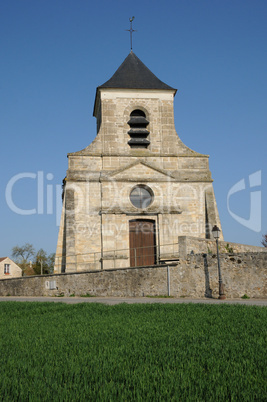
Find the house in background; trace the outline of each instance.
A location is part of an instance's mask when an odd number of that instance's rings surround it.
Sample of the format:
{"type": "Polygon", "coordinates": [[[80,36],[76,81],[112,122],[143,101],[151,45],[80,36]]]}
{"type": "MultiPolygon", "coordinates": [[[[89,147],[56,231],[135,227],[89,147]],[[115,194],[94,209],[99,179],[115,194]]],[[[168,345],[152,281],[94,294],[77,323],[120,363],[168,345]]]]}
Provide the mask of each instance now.
{"type": "Polygon", "coordinates": [[[21,277],[22,275],[22,269],[13,261],[8,257],[2,257],[4,258],[0,258],[0,279],[7,279],[17,277],[21,277]]]}

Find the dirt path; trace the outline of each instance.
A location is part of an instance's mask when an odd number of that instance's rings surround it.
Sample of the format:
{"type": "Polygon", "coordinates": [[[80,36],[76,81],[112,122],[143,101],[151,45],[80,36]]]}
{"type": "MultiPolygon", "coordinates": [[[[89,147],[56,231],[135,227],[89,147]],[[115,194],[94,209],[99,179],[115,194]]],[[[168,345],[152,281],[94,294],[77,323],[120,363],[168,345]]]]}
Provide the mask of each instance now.
{"type": "Polygon", "coordinates": [[[122,303],[126,303],[130,304],[139,303],[143,304],[148,303],[168,303],[172,304],[191,303],[216,304],[240,304],[262,306],[267,306],[267,299],[231,299],[225,300],[211,299],[205,298],[207,299],[175,298],[156,298],[144,297],[140,298],[106,297],[22,297],[7,296],[9,297],[0,297],[0,302],[5,301],[32,302],[58,302],[71,304],[82,303],[102,303],[110,305],[113,305],[122,303]]]}

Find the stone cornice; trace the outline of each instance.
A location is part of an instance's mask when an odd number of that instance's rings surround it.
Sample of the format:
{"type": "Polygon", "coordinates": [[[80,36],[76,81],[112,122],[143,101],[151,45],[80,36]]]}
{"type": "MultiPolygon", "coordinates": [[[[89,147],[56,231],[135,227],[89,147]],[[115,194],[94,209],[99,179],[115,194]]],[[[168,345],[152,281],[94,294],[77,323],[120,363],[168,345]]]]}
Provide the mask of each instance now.
{"type": "Polygon", "coordinates": [[[152,216],[164,214],[181,214],[182,212],[181,208],[178,206],[174,207],[170,206],[169,207],[161,208],[154,206],[149,207],[144,210],[137,210],[133,207],[128,207],[122,208],[118,207],[106,208],[102,208],[99,212],[100,215],[113,214],[117,214],[122,215],[122,214],[130,216],[152,216]]]}
{"type": "Polygon", "coordinates": [[[144,182],[207,182],[212,183],[211,172],[208,170],[198,170],[186,169],[188,170],[170,171],[170,175],[163,176],[160,172],[158,177],[132,177],[131,175],[119,178],[113,175],[114,171],[96,172],[88,172],[84,171],[68,170],[67,174],[66,181],[81,182],[131,182],[133,183],[144,182]]]}
{"type": "Polygon", "coordinates": [[[190,153],[186,154],[180,153],[182,154],[160,153],[152,153],[150,152],[146,154],[145,153],[142,155],[130,153],[129,154],[117,153],[106,153],[88,152],[84,150],[83,150],[67,154],[68,157],[79,157],[83,156],[92,157],[121,157],[125,158],[125,157],[129,158],[134,157],[134,158],[139,157],[151,158],[160,157],[183,157],[188,158],[186,157],[195,158],[209,158],[209,155],[197,153],[194,153],[190,154],[190,153]]]}

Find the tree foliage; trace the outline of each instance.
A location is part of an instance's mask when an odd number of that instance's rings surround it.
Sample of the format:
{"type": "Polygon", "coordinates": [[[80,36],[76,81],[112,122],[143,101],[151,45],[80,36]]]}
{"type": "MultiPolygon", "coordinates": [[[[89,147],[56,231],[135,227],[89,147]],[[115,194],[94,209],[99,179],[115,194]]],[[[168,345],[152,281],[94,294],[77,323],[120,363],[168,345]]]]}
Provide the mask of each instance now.
{"type": "Polygon", "coordinates": [[[267,234],[263,235],[262,245],[265,247],[267,247],[267,234]]]}
{"type": "Polygon", "coordinates": [[[28,274],[48,274],[53,273],[53,270],[55,258],[55,253],[48,255],[42,248],[36,252],[32,244],[27,243],[22,246],[17,246],[13,247],[12,252],[12,258],[14,258],[16,262],[21,268],[23,272],[23,275],[28,274]]]}
{"type": "Polygon", "coordinates": [[[34,256],[35,251],[34,248],[32,244],[27,243],[23,246],[17,246],[13,247],[12,252],[12,257],[15,258],[19,259],[20,263],[28,262],[29,258],[34,256]]]}
{"type": "Polygon", "coordinates": [[[36,252],[33,268],[36,274],[49,274],[53,272],[54,263],[55,259],[55,253],[53,253],[49,255],[42,249],[36,252]]]}
{"type": "Polygon", "coordinates": [[[12,258],[16,259],[16,263],[19,265],[22,270],[22,274],[24,275],[27,268],[29,267],[30,263],[29,259],[34,256],[35,252],[34,248],[32,244],[26,243],[25,245],[21,246],[21,247],[17,245],[18,246],[13,247],[12,252],[12,258]]]}

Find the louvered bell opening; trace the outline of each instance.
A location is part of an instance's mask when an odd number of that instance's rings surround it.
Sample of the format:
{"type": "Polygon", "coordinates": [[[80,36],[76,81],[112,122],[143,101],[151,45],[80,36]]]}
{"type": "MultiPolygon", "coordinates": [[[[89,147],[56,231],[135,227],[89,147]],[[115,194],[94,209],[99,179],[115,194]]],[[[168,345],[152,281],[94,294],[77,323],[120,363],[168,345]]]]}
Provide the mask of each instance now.
{"type": "Polygon", "coordinates": [[[149,135],[149,131],[146,128],[149,123],[143,111],[139,110],[135,110],[131,113],[130,118],[128,122],[130,129],[128,132],[131,138],[128,142],[128,143],[131,147],[142,148],[147,148],[150,143],[150,141],[145,138],[149,135]]]}

